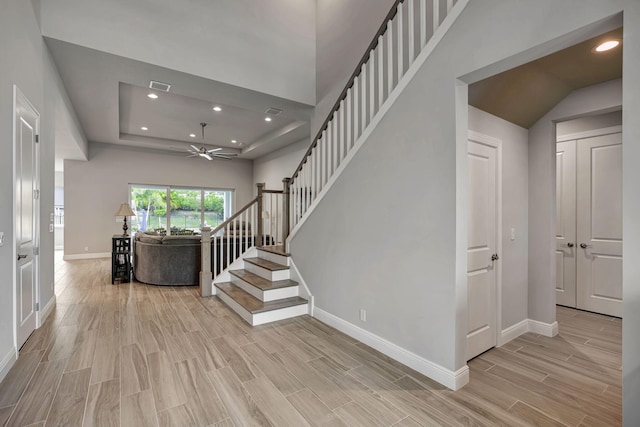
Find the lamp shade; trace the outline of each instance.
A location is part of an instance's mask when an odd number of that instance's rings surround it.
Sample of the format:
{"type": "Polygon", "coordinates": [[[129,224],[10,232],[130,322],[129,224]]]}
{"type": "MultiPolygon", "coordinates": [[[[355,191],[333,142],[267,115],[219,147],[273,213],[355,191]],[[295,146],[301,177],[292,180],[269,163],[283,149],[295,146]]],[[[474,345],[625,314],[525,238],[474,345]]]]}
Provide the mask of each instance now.
{"type": "Polygon", "coordinates": [[[121,204],[118,210],[114,215],[115,216],[135,216],[135,214],[128,203],[125,203],[121,204]]]}

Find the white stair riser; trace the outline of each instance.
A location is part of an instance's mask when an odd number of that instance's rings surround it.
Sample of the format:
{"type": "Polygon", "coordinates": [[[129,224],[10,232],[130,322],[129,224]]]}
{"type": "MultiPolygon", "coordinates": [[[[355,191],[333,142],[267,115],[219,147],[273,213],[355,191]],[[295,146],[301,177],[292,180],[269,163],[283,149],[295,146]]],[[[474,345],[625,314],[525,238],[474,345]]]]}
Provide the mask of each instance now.
{"type": "Polygon", "coordinates": [[[245,309],[231,298],[225,292],[219,291],[217,294],[218,298],[219,298],[228,306],[248,323],[253,325],[253,318],[252,314],[245,309]]]}
{"type": "Polygon", "coordinates": [[[286,280],[290,278],[290,273],[289,269],[283,270],[272,271],[256,265],[249,262],[245,262],[245,270],[246,270],[270,281],[286,280]]]}
{"type": "Polygon", "coordinates": [[[259,313],[253,315],[237,303],[224,292],[218,292],[218,297],[248,323],[254,326],[303,315],[308,314],[308,303],[259,313]]]}
{"type": "Polygon", "coordinates": [[[255,326],[267,323],[303,315],[308,314],[308,303],[298,305],[281,309],[265,312],[257,313],[253,316],[253,320],[252,325],[255,326]]]}
{"type": "Polygon", "coordinates": [[[299,286],[293,286],[282,288],[271,289],[264,291],[237,277],[232,275],[232,283],[242,289],[246,292],[259,299],[264,302],[287,298],[294,297],[299,295],[299,286]]]}
{"type": "Polygon", "coordinates": [[[289,265],[289,257],[282,255],[276,254],[260,249],[258,249],[258,257],[269,261],[284,265],[289,265]]]}
{"type": "Polygon", "coordinates": [[[237,277],[238,276],[231,275],[231,283],[232,283],[251,295],[260,300],[264,301],[263,297],[264,297],[262,290],[237,277]]]}

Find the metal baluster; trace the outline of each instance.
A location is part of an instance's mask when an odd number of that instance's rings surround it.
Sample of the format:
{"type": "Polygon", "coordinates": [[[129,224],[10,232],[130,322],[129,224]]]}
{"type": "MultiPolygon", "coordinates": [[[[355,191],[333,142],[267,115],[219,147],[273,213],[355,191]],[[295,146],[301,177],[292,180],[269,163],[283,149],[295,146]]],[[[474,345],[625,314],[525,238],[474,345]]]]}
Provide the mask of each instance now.
{"type": "Polygon", "coordinates": [[[346,104],[344,99],[340,101],[339,111],[339,154],[340,164],[346,155],[345,140],[346,142],[345,131],[345,125],[346,115],[345,106],[346,104]]]}
{"type": "Polygon", "coordinates": [[[378,39],[377,51],[378,69],[377,73],[378,75],[378,112],[381,107],[385,99],[384,88],[384,68],[384,38],[381,34],[378,39]]]}
{"type": "Polygon", "coordinates": [[[404,26],[403,12],[402,7],[403,3],[400,3],[397,8],[397,14],[396,14],[398,30],[398,41],[397,45],[398,51],[398,77],[397,79],[399,83],[404,73],[404,53],[403,55],[404,48],[403,44],[404,42],[403,38],[404,26]]]}
{"type": "Polygon", "coordinates": [[[347,92],[346,101],[346,132],[345,151],[348,152],[351,148],[353,144],[353,127],[352,92],[351,90],[347,92]]]}
{"type": "Polygon", "coordinates": [[[334,113],[331,123],[333,138],[333,170],[332,175],[334,174],[340,165],[341,158],[340,157],[340,135],[338,132],[338,114],[334,113]]]}
{"type": "Polygon", "coordinates": [[[439,4],[440,0],[432,0],[433,2],[433,32],[435,33],[436,29],[439,27],[440,21],[440,14],[439,10],[440,10],[439,4]]]}
{"type": "Polygon", "coordinates": [[[420,0],[419,7],[420,5],[420,25],[419,23],[420,29],[420,49],[424,48],[426,44],[427,40],[427,28],[426,15],[427,17],[426,8],[426,0],[420,0]]]}
{"type": "Polygon", "coordinates": [[[387,41],[387,61],[388,73],[387,78],[388,80],[386,96],[388,98],[392,91],[394,87],[394,50],[393,25],[393,20],[390,20],[387,25],[386,37],[387,41]]]}
{"type": "Polygon", "coordinates": [[[375,114],[376,101],[375,103],[376,95],[375,93],[376,87],[375,81],[376,61],[375,59],[377,54],[375,48],[371,53],[371,55],[368,62],[369,68],[369,123],[371,122],[375,114]]]}
{"type": "Polygon", "coordinates": [[[407,6],[408,10],[408,46],[409,52],[408,59],[408,63],[409,67],[413,62],[415,57],[415,4],[414,0],[408,0],[407,6]]]}
{"type": "Polygon", "coordinates": [[[360,100],[358,83],[359,85],[360,75],[354,79],[352,88],[353,90],[353,129],[354,131],[353,136],[353,140],[350,146],[354,146],[353,145],[359,136],[359,104],[360,100]]]}
{"type": "Polygon", "coordinates": [[[360,71],[361,81],[360,80],[361,86],[360,91],[361,99],[359,100],[361,104],[361,117],[360,115],[361,122],[360,127],[359,136],[361,136],[365,129],[367,121],[367,78],[368,80],[366,64],[363,64],[360,71]]]}

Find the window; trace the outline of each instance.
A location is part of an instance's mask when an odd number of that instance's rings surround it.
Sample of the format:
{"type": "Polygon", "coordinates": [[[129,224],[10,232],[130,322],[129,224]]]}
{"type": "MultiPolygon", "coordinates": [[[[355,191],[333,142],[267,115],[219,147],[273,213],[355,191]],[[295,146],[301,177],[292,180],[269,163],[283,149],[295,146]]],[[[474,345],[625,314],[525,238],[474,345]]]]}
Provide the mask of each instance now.
{"type": "Polygon", "coordinates": [[[130,203],[137,216],[131,218],[131,227],[133,231],[155,230],[162,234],[192,234],[199,231],[202,224],[213,228],[221,223],[231,215],[233,190],[206,189],[183,187],[130,185],[130,203]]]}

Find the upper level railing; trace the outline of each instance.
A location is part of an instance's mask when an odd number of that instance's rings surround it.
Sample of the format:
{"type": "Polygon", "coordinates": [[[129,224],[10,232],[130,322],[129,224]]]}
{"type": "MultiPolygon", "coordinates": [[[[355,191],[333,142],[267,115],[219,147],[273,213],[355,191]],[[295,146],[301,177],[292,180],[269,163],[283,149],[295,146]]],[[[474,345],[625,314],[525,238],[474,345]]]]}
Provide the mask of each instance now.
{"type": "Polygon", "coordinates": [[[368,126],[399,83],[409,68],[443,21],[457,0],[397,0],[394,4],[347,83],[293,175],[285,192],[290,194],[289,221],[285,235],[296,226],[368,126]]]}

